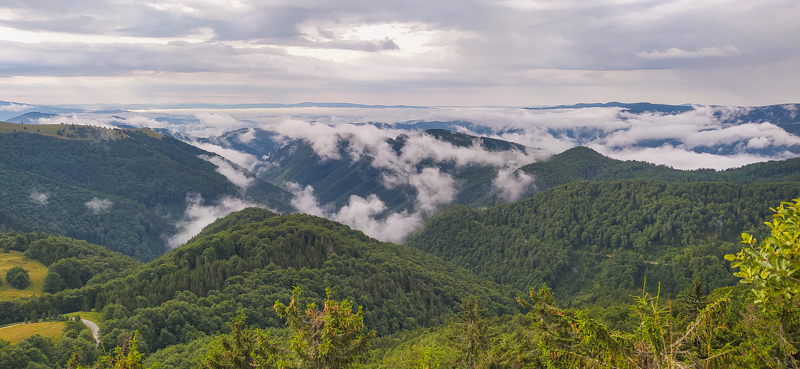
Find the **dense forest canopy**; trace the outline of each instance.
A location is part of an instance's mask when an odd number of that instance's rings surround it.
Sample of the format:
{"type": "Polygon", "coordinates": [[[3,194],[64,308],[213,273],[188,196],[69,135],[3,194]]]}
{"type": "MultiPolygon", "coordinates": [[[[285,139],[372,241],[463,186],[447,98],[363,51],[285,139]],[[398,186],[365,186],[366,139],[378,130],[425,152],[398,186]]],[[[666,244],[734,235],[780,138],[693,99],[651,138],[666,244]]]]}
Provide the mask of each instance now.
{"type": "Polygon", "coordinates": [[[669,183],[645,180],[625,180],[608,182],[577,181],[538,193],[528,199],[483,210],[454,206],[444,209],[405,243],[466,267],[479,275],[521,290],[546,283],[551,286],[563,303],[597,302],[605,304],[613,303],[641,286],[644,277],[660,283],[663,294],[673,296],[688,287],[694,277],[701,275],[711,289],[733,284],[735,280],[722,257],[738,248],[735,240],[742,231],[751,232],[768,219],[770,205],[795,196],[800,188],[796,182],[742,185],[730,183],[669,183]]]}
{"type": "MultiPolygon", "coordinates": [[[[27,232],[49,232],[86,240],[143,260],[152,260],[166,251],[166,239],[176,232],[175,222],[183,218],[188,196],[200,195],[206,204],[214,204],[226,197],[241,198],[286,212],[292,209],[288,202],[288,192],[255,179],[245,192],[216,171],[216,165],[199,157],[212,154],[170,137],[162,136],[148,130],[114,130],[80,126],[55,125],[62,131],[77,135],[77,139],[65,139],[56,134],[36,133],[29,131],[0,133],[0,183],[3,189],[0,193],[0,227],[27,232]]],[[[14,126],[20,131],[24,125],[5,123],[3,127],[14,126]]]]}

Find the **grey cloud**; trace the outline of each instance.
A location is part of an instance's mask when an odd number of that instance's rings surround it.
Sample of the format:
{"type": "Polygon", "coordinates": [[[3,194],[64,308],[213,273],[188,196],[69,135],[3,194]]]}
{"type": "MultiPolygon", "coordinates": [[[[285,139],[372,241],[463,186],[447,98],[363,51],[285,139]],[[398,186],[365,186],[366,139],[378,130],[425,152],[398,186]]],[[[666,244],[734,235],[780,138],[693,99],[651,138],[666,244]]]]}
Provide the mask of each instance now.
{"type": "Polygon", "coordinates": [[[54,17],[50,19],[42,20],[28,20],[0,21],[0,25],[19,29],[28,30],[61,32],[82,33],[94,33],[102,30],[93,25],[93,17],[86,15],[67,15],[69,16],[54,17]]]}
{"type": "Polygon", "coordinates": [[[292,45],[304,46],[309,47],[360,51],[371,52],[375,52],[387,50],[397,50],[401,47],[392,40],[387,37],[382,40],[372,41],[335,40],[331,41],[315,42],[298,40],[292,43],[292,45]]]}
{"type": "Polygon", "coordinates": [[[8,56],[0,68],[0,72],[6,76],[23,75],[77,76],[113,75],[136,71],[175,72],[182,73],[223,72],[243,72],[248,69],[258,73],[286,73],[286,68],[281,64],[292,62],[296,59],[283,51],[269,48],[259,49],[235,49],[227,45],[216,43],[204,44],[175,42],[167,45],[100,44],[96,45],[76,44],[43,44],[27,45],[5,42],[0,42],[0,50],[13,54],[13,58],[8,56]]]}
{"type": "MultiPolygon", "coordinates": [[[[182,37],[210,30],[214,38],[179,48],[148,45],[65,45],[55,42],[42,44],[0,45],[4,56],[0,60],[3,76],[99,76],[122,75],[138,71],[193,73],[204,82],[212,72],[216,78],[233,77],[227,88],[246,96],[266,85],[298,90],[296,96],[343,97],[366,99],[403,99],[467,101],[471,104],[499,103],[514,97],[520,105],[524,99],[575,99],[586,95],[598,100],[610,95],[617,99],[638,90],[652,92],[669,90],[671,99],[687,96],[687,92],[705,88],[698,96],[714,96],[698,102],[709,103],[738,99],[735,103],[765,95],[750,88],[750,80],[731,87],[731,80],[746,75],[759,86],[769,86],[770,100],[792,93],[798,77],[795,66],[800,58],[800,41],[785,36],[800,33],[800,8],[794,0],[776,0],[766,3],[741,0],[726,2],[620,1],[415,1],[388,3],[346,0],[342,1],[279,1],[264,5],[255,1],[241,1],[242,6],[195,2],[116,3],[103,1],[47,2],[7,2],[3,5],[18,13],[17,18],[0,21],[7,26],[34,31],[58,31],[109,36],[160,37],[182,37]],[[408,51],[403,39],[380,35],[364,40],[343,39],[325,26],[348,28],[401,22],[431,37],[423,45],[430,50],[408,57],[389,56],[380,51],[408,51]],[[287,55],[286,47],[366,52],[343,62],[287,55]],[[325,41],[304,39],[303,27],[319,30],[325,41]],[[266,50],[254,50],[238,42],[267,44],[266,50]],[[702,73],[708,81],[699,82],[693,73],[702,73]],[[790,78],[765,78],[757,73],[790,78]],[[324,96],[320,90],[337,91],[324,96]]],[[[176,85],[170,96],[178,94],[188,100],[205,96],[219,83],[209,78],[207,88],[198,89],[177,78],[165,83],[176,85]]],[[[252,97],[286,96],[277,93],[252,97]]]]}

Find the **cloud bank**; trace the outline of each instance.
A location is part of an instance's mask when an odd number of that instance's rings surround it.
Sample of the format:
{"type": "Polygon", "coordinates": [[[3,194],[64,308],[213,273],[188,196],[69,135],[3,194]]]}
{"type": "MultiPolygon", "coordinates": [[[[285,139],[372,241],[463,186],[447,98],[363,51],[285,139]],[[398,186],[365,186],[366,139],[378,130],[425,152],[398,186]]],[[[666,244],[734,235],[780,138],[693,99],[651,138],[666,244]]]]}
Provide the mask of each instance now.
{"type": "MultiPolygon", "coordinates": [[[[166,0],[157,2],[77,0],[66,3],[47,1],[4,2],[0,7],[0,78],[4,79],[3,98],[28,98],[31,102],[59,104],[194,102],[236,103],[324,101],[348,101],[377,104],[449,105],[501,105],[552,104],[614,100],[753,105],[799,100],[800,41],[786,35],[800,34],[800,7],[795,0],[752,1],[606,0],[591,1],[469,0],[454,2],[412,0],[394,3],[347,0],[277,0],[273,1],[241,0],[230,2],[166,0]]],[[[196,118],[223,124],[225,118],[200,115],[196,118]]]]}

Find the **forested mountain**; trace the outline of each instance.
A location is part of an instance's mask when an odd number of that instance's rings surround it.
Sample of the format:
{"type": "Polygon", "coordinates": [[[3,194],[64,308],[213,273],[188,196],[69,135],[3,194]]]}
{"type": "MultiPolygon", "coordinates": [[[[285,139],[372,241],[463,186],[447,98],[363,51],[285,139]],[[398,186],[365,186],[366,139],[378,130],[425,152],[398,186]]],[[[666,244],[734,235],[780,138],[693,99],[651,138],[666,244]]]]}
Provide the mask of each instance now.
{"type": "Polygon", "coordinates": [[[353,299],[363,306],[365,322],[380,335],[444,322],[456,312],[463,296],[480,296],[495,314],[508,313],[512,295],[506,288],[479,278],[467,270],[415,249],[375,240],[345,226],[325,219],[307,215],[279,215],[262,209],[250,208],[220,219],[187,244],[138,269],[126,277],[37,297],[0,303],[0,324],[21,320],[31,312],[66,312],[91,309],[104,312],[108,317],[104,324],[104,342],[108,348],[119,344],[126,334],[139,330],[140,349],[149,352],[227,330],[226,323],[241,309],[247,314],[249,324],[261,327],[279,327],[284,324],[270,307],[277,300],[286,301],[295,286],[302,287],[310,301],[320,301],[329,287],[335,299],[353,299]]]}
{"type": "Polygon", "coordinates": [[[625,179],[646,179],[670,182],[728,182],[741,184],[775,182],[800,182],[800,158],[794,158],[781,161],[772,161],[752,164],[737,168],[720,171],[710,169],[690,170],[678,170],[662,165],[657,165],[641,161],[623,161],[609,158],[587,147],[575,147],[541,162],[532,163],[519,168],[535,177],[535,188],[540,191],[578,180],[611,181],[625,179]]]}
{"type": "Polygon", "coordinates": [[[661,288],[662,294],[674,296],[688,287],[693,277],[701,277],[711,289],[732,284],[735,280],[721,256],[741,248],[736,242],[743,231],[757,231],[762,222],[769,220],[769,208],[783,200],[797,197],[800,187],[797,182],[787,182],[741,185],[732,183],[672,183],[644,180],[605,181],[577,181],[540,192],[525,200],[481,210],[458,206],[446,208],[429,220],[422,230],[413,235],[406,244],[467,267],[479,275],[521,290],[547,283],[563,303],[582,305],[587,303],[612,304],[639,288],[646,276],[649,289],[661,288]]]}
{"type": "Polygon", "coordinates": [[[114,130],[83,126],[51,125],[28,125],[0,123],[0,226],[13,230],[50,232],[86,240],[143,260],[151,260],[166,251],[166,238],[175,233],[175,222],[181,219],[187,206],[187,196],[199,195],[208,204],[214,204],[226,197],[242,198],[282,211],[290,211],[289,194],[278,188],[253,178],[249,187],[243,190],[216,171],[218,166],[199,157],[213,154],[149,130],[114,130]]]}

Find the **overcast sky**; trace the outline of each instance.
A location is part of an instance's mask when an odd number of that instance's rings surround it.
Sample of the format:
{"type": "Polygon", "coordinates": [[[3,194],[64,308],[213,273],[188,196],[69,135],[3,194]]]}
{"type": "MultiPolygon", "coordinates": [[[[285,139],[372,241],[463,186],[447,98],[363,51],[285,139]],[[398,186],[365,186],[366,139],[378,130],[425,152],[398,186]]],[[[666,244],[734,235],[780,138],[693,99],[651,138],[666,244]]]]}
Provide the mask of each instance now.
{"type": "Polygon", "coordinates": [[[422,0],[388,1],[362,0],[190,1],[3,0],[0,4],[0,99],[33,104],[158,103],[350,102],[368,104],[451,105],[495,105],[524,106],[609,101],[738,105],[763,105],[800,101],[800,0],[422,0]]]}

